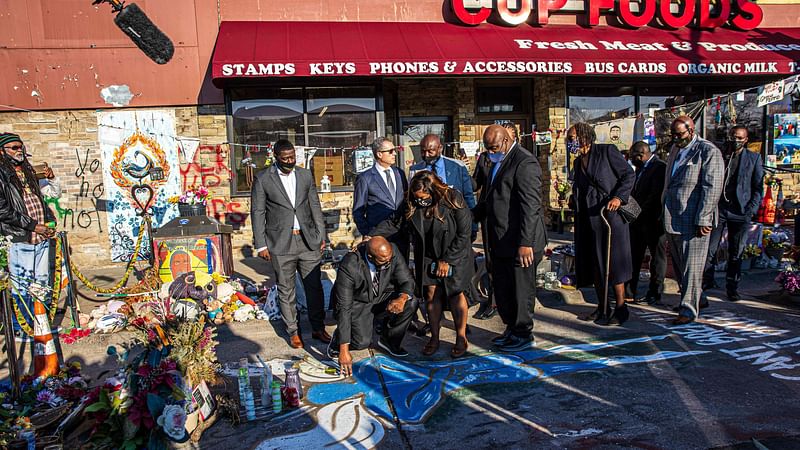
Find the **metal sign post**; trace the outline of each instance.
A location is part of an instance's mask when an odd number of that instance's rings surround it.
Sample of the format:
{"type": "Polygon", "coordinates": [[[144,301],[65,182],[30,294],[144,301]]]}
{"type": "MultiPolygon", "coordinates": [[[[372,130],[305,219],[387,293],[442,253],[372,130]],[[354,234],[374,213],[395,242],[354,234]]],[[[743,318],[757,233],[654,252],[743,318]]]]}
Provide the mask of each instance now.
{"type": "MultiPolygon", "coordinates": [[[[0,291],[0,303],[2,303],[2,319],[7,351],[6,352],[8,363],[9,371],[12,383],[12,399],[18,399],[20,395],[20,377],[17,359],[16,343],[13,328],[13,315],[11,302],[12,298],[8,293],[8,289],[4,289],[0,291]]],[[[9,279],[7,282],[10,283],[9,279]]]]}

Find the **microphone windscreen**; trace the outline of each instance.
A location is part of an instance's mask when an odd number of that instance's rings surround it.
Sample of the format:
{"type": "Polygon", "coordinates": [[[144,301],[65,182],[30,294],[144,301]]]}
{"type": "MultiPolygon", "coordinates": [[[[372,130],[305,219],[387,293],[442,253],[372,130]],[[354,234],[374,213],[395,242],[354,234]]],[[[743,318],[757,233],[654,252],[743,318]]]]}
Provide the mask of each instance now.
{"type": "Polygon", "coordinates": [[[165,64],[171,59],[174,53],[174,47],[172,42],[163,32],[159,30],[138,6],[136,3],[127,4],[115,17],[114,22],[150,59],[159,64],[165,64]]]}

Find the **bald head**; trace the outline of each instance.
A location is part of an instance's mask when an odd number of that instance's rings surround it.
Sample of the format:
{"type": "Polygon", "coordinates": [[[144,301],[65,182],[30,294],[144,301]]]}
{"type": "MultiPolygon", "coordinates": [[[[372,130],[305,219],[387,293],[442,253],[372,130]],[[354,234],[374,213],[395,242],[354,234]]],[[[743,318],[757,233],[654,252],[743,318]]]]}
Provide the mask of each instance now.
{"type": "Polygon", "coordinates": [[[380,266],[387,264],[390,262],[393,255],[392,245],[383,237],[379,236],[374,236],[367,243],[367,251],[370,258],[375,265],[380,266]]]}
{"type": "Polygon", "coordinates": [[[684,149],[689,144],[693,137],[695,128],[694,122],[692,118],[685,115],[681,115],[672,121],[671,130],[671,136],[675,145],[684,149]]]}
{"type": "Polygon", "coordinates": [[[484,147],[491,153],[506,153],[510,146],[512,140],[508,132],[503,126],[494,124],[496,125],[491,125],[484,130],[483,139],[484,147]]]}
{"type": "Polygon", "coordinates": [[[424,160],[429,164],[441,156],[442,150],[443,148],[441,140],[439,136],[435,134],[426,134],[420,142],[421,154],[424,160]]]}
{"type": "Polygon", "coordinates": [[[672,123],[671,129],[673,132],[681,130],[690,130],[690,132],[693,132],[695,128],[694,120],[690,117],[685,115],[681,115],[676,118],[672,123]]]}

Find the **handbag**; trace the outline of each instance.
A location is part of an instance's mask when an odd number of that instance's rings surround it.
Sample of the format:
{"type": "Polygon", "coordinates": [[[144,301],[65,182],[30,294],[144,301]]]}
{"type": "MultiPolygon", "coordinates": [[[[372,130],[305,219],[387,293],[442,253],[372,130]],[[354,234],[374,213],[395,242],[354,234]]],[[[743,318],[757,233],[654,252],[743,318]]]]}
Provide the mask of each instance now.
{"type": "MultiPolygon", "coordinates": [[[[631,195],[626,203],[621,204],[618,210],[619,213],[624,222],[629,223],[635,221],[642,211],[640,206],[633,196],[631,195]]],[[[584,174],[593,186],[607,197],[609,194],[601,187],[598,184],[595,180],[584,171],[584,174]]]]}

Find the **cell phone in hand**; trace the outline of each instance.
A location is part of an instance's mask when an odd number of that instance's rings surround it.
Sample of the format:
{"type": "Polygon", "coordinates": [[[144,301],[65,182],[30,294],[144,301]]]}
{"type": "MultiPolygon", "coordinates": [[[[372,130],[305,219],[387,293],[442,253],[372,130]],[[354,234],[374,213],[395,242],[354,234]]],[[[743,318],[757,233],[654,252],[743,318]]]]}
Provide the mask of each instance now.
{"type": "MultiPolygon", "coordinates": [[[[432,261],[430,268],[430,272],[432,276],[436,276],[438,263],[435,260],[433,263],[432,261]]],[[[448,268],[448,271],[446,277],[451,277],[453,273],[453,267],[451,264],[448,268]]]]}

